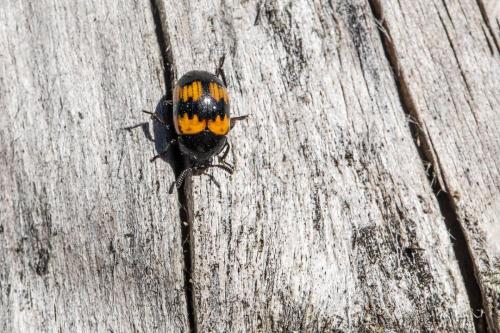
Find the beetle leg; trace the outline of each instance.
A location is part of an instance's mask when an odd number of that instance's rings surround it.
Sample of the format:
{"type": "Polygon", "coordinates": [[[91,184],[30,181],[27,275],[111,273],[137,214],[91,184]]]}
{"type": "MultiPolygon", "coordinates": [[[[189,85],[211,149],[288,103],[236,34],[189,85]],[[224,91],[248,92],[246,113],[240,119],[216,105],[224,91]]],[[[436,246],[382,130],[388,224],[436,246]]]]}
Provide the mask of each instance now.
{"type": "Polygon", "coordinates": [[[219,162],[225,162],[225,160],[231,148],[231,146],[227,140],[223,148],[223,152],[222,156],[219,157],[219,162]]]}
{"type": "Polygon", "coordinates": [[[164,100],[163,103],[165,106],[173,105],[173,101],[171,100],[164,100]]]}
{"type": "Polygon", "coordinates": [[[210,181],[211,181],[219,188],[220,188],[220,184],[215,178],[212,174],[204,172],[203,171],[203,175],[205,175],[209,177],[210,181]]]}
{"type": "Polygon", "coordinates": [[[231,129],[235,126],[236,122],[243,120],[244,120],[248,117],[250,116],[248,115],[242,115],[244,116],[231,117],[230,120],[230,129],[231,129]]]}
{"type": "Polygon", "coordinates": [[[225,86],[227,87],[227,83],[225,75],[223,68],[223,66],[225,59],[225,54],[224,54],[220,57],[219,62],[215,72],[216,76],[220,76],[225,86]]]}
{"type": "Polygon", "coordinates": [[[211,165],[207,165],[207,167],[217,167],[223,170],[232,175],[234,171],[233,167],[231,165],[219,164],[209,164],[211,165]]]}
{"type": "Polygon", "coordinates": [[[168,193],[171,194],[173,193],[173,190],[176,184],[176,181],[173,181],[170,186],[168,193]]]}
{"type": "Polygon", "coordinates": [[[142,112],[147,114],[151,115],[151,118],[157,121],[166,127],[169,126],[161,119],[160,119],[156,113],[150,112],[146,110],[142,110],[142,112]]]}
{"type": "Polygon", "coordinates": [[[152,158],[151,157],[150,162],[154,162],[157,158],[161,157],[166,154],[171,145],[176,143],[177,141],[177,139],[172,139],[167,145],[163,151],[156,155],[152,158]]]}
{"type": "MultiPolygon", "coordinates": [[[[234,170],[234,166],[226,161],[227,156],[232,147],[229,143],[229,142],[226,141],[226,143],[223,149],[224,149],[223,154],[222,156],[218,157],[219,163],[220,163],[226,166],[232,170],[234,170]]],[[[233,156],[234,158],[234,153],[233,156]]]]}
{"type": "Polygon", "coordinates": [[[177,188],[179,189],[182,185],[186,176],[189,174],[187,173],[192,173],[193,169],[194,168],[186,168],[188,169],[184,169],[179,175],[175,182],[177,188]]]}

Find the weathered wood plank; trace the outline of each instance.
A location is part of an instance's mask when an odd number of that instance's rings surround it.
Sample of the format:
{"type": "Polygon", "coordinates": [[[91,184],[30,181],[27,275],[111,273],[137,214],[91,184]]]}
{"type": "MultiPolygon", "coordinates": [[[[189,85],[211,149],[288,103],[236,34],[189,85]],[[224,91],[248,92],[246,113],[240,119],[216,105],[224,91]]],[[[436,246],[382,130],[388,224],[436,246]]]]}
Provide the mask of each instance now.
{"type": "Polygon", "coordinates": [[[122,129],[148,120],[139,110],[154,108],[164,91],[163,69],[149,2],[121,1],[83,1],[71,3],[45,0],[41,1],[2,1],[0,8],[0,196],[0,332],[69,332],[92,331],[135,332],[140,331],[187,332],[187,322],[178,207],[175,197],[166,194],[173,177],[164,165],[149,164],[149,159],[154,153],[154,144],[148,141],[140,127],[130,130],[122,129]]]}
{"type": "Polygon", "coordinates": [[[392,41],[394,57],[400,62],[397,69],[402,84],[408,92],[406,98],[424,134],[423,140],[429,147],[428,155],[434,166],[441,187],[446,193],[453,206],[466,237],[473,258],[477,276],[483,295],[483,306],[491,331],[500,331],[500,242],[500,176],[499,171],[500,142],[498,132],[500,125],[500,77],[499,50],[490,42],[493,38],[488,31],[476,0],[452,1],[415,1],[398,5],[390,1],[381,0],[381,9],[388,28],[387,33],[392,41]]]}
{"type": "Polygon", "coordinates": [[[485,0],[487,1],[483,1],[485,8],[486,11],[489,15],[492,20],[493,27],[495,27],[495,23],[500,19],[500,3],[496,0],[485,0]]]}
{"type": "MultiPolygon", "coordinates": [[[[481,26],[487,25],[490,33],[495,36],[495,41],[498,47],[500,40],[500,1],[496,0],[477,0],[478,5],[482,15],[483,15],[483,22],[481,26]]],[[[488,40],[489,44],[491,42],[487,33],[485,36],[488,40]]]]}
{"type": "Polygon", "coordinates": [[[252,118],[232,131],[237,172],[230,178],[217,170],[211,171],[220,184],[220,189],[205,176],[193,179],[194,216],[192,236],[193,262],[192,276],[196,324],[199,331],[368,331],[372,332],[429,331],[473,331],[473,326],[468,301],[441,214],[410,133],[389,65],[386,60],[375,21],[366,1],[210,1],[163,1],[165,28],[171,43],[175,71],[179,74],[192,69],[213,69],[219,57],[226,54],[225,72],[229,81],[234,114],[250,114],[252,118]]]}

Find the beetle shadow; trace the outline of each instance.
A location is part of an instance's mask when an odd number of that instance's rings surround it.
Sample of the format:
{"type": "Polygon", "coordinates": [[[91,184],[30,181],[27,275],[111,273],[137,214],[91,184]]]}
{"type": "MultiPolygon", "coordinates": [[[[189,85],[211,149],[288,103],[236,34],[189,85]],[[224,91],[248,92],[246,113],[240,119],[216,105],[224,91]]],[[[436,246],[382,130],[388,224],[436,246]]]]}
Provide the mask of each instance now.
{"type": "MultiPolygon", "coordinates": [[[[168,143],[177,138],[173,122],[173,106],[169,102],[166,96],[165,96],[160,99],[155,108],[154,112],[165,124],[159,122],[150,116],[144,114],[146,121],[139,124],[123,128],[124,130],[131,131],[135,128],[140,127],[144,135],[149,141],[154,142],[156,154],[161,154],[161,156],[151,163],[157,163],[160,159],[168,163],[174,173],[176,179],[184,163],[176,144],[172,144],[165,153],[168,143]],[[153,121],[153,136],[150,130],[149,121],[153,121]]],[[[174,182],[169,189],[170,194],[173,190],[172,186],[176,184],[174,182]]]]}
{"type": "Polygon", "coordinates": [[[178,168],[178,164],[176,160],[174,150],[177,145],[171,145],[165,154],[164,152],[167,147],[168,143],[177,138],[177,135],[174,128],[173,119],[173,108],[164,95],[157,104],[154,112],[158,117],[160,119],[164,121],[165,125],[151,118],[153,125],[153,129],[155,148],[156,154],[162,154],[159,159],[160,159],[168,163],[174,172],[177,173],[178,168]]]}
{"type": "MultiPolygon", "coordinates": [[[[173,121],[173,104],[164,96],[158,103],[154,112],[166,124],[164,125],[153,119],[153,129],[154,137],[149,132],[149,137],[154,141],[156,154],[161,154],[170,141],[178,138],[178,134],[176,133],[173,121]]],[[[178,144],[173,144],[168,147],[167,152],[157,159],[161,159],[168,163],[172,169],[175,175],[175,179],[177,180],[182,171],[187,168],[192,167],[192,164],[186,155],[181,154],[178,144]]],[[[196,175],[206,175],[212,183],[220,190],[221,189],[220,184],[213,175],[205,171],[199,174],[193,174],[196,175]]],[[[169,188],[169,192],[171,195],[176,188],[176,184],[174,181],[169,188]]],[[[145,130],[143,126],[144,135],[148,138],[149,127],[145,125],[145,130]]],[[[185,178],[184,184],[191,181],[192,174],[185,178]]]]}
{"type": "MultiPolygon", "coordinates": [[[[161,155],[151,163],[157,163],[160,159],[168,163],[177,180],[182,171],[192,166],[189,158],[181,153],[177,144],[171,144],[165,152],[165,149],[172,140],[178,138],[178,134],[176,133],[173,121],[173,106],[170,100],[165,96],[160,99],[155,108],[154,112],[157,117],[165,123],[161,123],[144,113],[145,119],[153,122],[153,136],[150,130],[149,122],[145,122],[135,125],[121,128],[124,130],[131,131],[140,127],[144,135],[149,141],[154,142],[156,155],[161,155]]],[[[210,181],[220,190],[220,184],[212,174],[205,171],[197,175],[203,175],[208,177],[210,181]]],[[[175,180],[169,187],[169,194],[172,194],[176,188],[175,180]]],[[[191,175],[185,178],[184,184],[190,181],[191,175]]]]}

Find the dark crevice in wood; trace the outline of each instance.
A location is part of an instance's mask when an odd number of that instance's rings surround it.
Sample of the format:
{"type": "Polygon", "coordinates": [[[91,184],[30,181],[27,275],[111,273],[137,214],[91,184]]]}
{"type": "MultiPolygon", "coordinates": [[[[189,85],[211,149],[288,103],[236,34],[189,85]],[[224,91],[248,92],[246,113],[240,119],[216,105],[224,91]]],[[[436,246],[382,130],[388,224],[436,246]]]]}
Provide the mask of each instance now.
{"type": "Polygon", "coordinates": [[[484,22],[488,29],[494,43],[496,47],[496,51],[500,53],[500,49],[499,42],[497,39],[497,37],[494,33],[494,31],[490,23],[488,16],[486,12],[486,9],[482,0],[476,0],[477,3],[482,17],[484,22]]]}
{"type": "Polygon", "coordinates": [[[494,52],[493,47],[490,42],[490,37],[489,37],[484,29],[484,27],[485,26],[481,25],[481,28],[489,49],[492,56],[494,56],[494,52]]]}
{"type": "MultiPolygon", "coordinates": [[[[454,30],[455,28],[452,17],[450,14],[446,1],[447,0],[442,0],[442,3],[448,17],[453,28],[454,30]]],[[[436,7],[436,4],[433,5],[436,7]]],[[[439,13],[437,10],[436,11],[439,13]]]]}
{"type": "MultiPolygon", "coordinates": [[[[197,332],[197,327],[195,311],[195,303],[193,291],[192,274],[194,248],[193,247],[192,227],[193,219],[193,201],[191,176],[187,176],[182,187],[178,189],[178,196],[180,204],[180,217],[182,224],[182,247],[184,259],[185,270],[184,279],[184,285],[186,296],[186,301],[190,328],[190,332],[195,333],[197,332]]],[[[176,171],[176,177],[179,175],[176,171]]]]}
{"type": "Polygon", "coordinates": [[[445,24],[439,12],[437,12],[438,17],[447,37],[450,47],[452,51],[459,70],[463,81],[472,100],[473,96],[472,91],[471,92],[470,86],[463,70],[461,64],[457,55],[457,52],[453,43],[451,37],[445,24]]]}
{"type": "MultiPolygon", "coordinates": [[[[182,249],[184,262],[184,286],[186,301],[186,308],[189,324],[189,332],[197,333],[197,328],[195,310],[195,305],[192,284],[192,260],[193,256],[192,235],[193,208],[191,177],[187,176],[183,184],[178,190],[178,198],[180,206],[179,213],[181,224],[182,249]]],[[[152,13],[155,25],[155,31],[160,50],[164,69],[165,95],[162,100],[171,101],[173,96],[172,95],[173,83],[175,79],[173,67],[173,55],[171,51],[170,42],[168,38],[166,26],[164,14],[155,0],[150,0],[152,13]]],[[[172,150],[173,152],[173,163],[176,179],[185,167],[186,162],[176,145],[172,150]]],[[[171,106],[167,116],[172,114],[171,106]]]]}
{"type": "Polygon", "coordinates": [[[483,296],[475,273],[477,269],[474,264],[471,251],[457,213],[457,207],[455,201],[447,189],[447,185],[443,176],[439,158],[435,152],[430,136],[425,130],[425,125],[420,117],[402,72],[389,28],[383,17],[382,7],[379,0],[368,0],[374,16],[383,29],[379,29],[379,34],[383,44],[384,53],[392,69],[402,107],[407,116],[410,117],[409,126],[414,143],[437,201],[449,233],[454,252],[464,283],[471,308],[476,332],[488,332],[487,323],[484,316],[477,317],[483,307],[483,296]],[[435,179],[437,175],[439,182],[435,179]]]}

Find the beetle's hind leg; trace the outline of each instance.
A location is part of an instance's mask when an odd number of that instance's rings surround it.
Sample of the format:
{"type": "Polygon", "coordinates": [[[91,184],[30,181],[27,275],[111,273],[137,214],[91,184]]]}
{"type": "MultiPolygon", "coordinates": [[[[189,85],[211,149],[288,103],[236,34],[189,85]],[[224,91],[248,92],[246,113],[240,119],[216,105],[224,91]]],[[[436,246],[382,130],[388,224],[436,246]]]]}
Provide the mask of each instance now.
{"type": "Polygon", "coordinates": [[[220,190],[220,184],[215,178],[213,175],[204,171],[203,172],[202,174],[208,176],[211,182],[212,181],[220,190]]]}
{"type": "Polygon", "coordinates": [[[184,169],[179,175],[176,180],[175,183],[177,189],[180,189],[183,184],[186,177],[193,172],[193,168],[191,167],[184,169]]]}
{"type": "MultiPolygon", "coordinates": [[[[227,166],[233,171],[234,171],[234,166],[226,161],[225,159],[226,159],[228,155],[230,150],[232,150],[232,147],[228,141],[226,141],[225,146],[224,144],[222,156],[219,156],[218,159],[219,163],[220,163],[227,166]]],[[[233,156],[234,158],[234,153],[233,156]]]]}
{"type": "Polygon", "coordinates": [[[169,189],[169,194],[172,194],[174,189],[175,188],[180,189],[182,186],[184,182],[184,181],[188,174],[192,174],[193,170],[194,169],[190,167],[183,170],[179,175],[175,181],[173,181],[169,189]]]}
{"type": "Polygon", "coordinates": [[[233,166],[227,163],[225,164],[211,164],[206,166],[209,167],[216,167],[221,169],[225,171],[231,175],[233,174],[234,170],[233,166]]]}
{"type": "Polygon", "coordinates": [[[231,148],[231,146],[227,140],[224,146],[222,156],[219,156],[218,158],[219,162],[225,162],[225,160],[231,148]]]}

